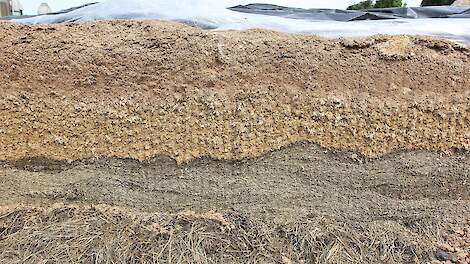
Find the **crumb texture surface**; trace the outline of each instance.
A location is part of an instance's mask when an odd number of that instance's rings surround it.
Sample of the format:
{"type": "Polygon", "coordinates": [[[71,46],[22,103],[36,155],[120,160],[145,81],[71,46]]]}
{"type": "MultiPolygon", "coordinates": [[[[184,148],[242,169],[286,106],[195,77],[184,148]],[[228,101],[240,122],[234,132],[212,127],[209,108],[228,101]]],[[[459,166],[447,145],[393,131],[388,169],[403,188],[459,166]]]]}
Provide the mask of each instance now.
{"type": "Polygon", "coordinates": [[[363,39],[328,40],[310,36],[281,34],[269,31],[253,30],[241,32],[211,32],[172,23],[149,21],[142,22],[108,21],[69,25],[27,26],[4,23],[0,24],[0,159],[10,161],[38,157],[56,160],[77,160],[98,157],[114,157],[144,160],[160,155],[167,155],[182,163],[201,157],[231,160],[255,157],[297,142],[313,142],[327,148],[356,151],[370,157],[377,157],[399,150],[430,150],[435,151],[466,150],[470,149],[470,50],[453,43],[423,37],[401,36],[379,36],[363,39]]]}

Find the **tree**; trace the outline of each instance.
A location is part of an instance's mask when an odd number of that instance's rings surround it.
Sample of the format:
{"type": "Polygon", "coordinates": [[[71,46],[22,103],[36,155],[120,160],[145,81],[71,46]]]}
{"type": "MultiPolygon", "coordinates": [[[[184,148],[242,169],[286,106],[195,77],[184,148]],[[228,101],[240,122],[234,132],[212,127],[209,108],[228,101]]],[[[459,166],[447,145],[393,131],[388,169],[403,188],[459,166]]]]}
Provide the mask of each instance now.
{"type": "Polygon", "coordinates": [[[377,0],[374,6],[374,8],[386,8],[399,7],[403,7],[403,1],[401,0],[377,0]]]}
{"type": "MultiPolygon", "coordinates": [[[[351,10],[371,9],[374,8],[384,8],[399,7],[403,7],[407,5],[403,3],[403,0],[377,0],[374,4],[374,1],[370,0],[366,0],[350,6],[346,9],[351,10]]],[[[433,1],[438,1],[440,0],[430,0],[433,1]]],[[[440,1],[445,1],[446,0],[442,0],[440,1]]],[[[428,1],[426,0],[425,0],[423,1],[428,1]]]]}
{"type": "Polygon", "coordinates": [[[366,9],[370,9],[374,7],[374,4],[372,0],[367,0],[360,2],[356,4],[352,5],[347,8],[347,10],[357,10],[366,9]]]}

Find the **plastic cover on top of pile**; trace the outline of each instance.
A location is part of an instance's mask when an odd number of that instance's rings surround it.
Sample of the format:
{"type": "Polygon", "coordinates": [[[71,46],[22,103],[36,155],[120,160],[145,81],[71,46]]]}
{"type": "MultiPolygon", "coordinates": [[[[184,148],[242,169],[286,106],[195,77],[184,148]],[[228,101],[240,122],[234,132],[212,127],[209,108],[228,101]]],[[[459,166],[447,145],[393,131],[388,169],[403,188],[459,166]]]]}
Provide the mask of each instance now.
{"type": "Polygon", "coordinates": [[[446,6],[411,7],[379,8],[360,10],[323,9],[307,9],[287,7],[269,4],[251,4],[247,5],[241,5],[228,8],[233,11],[255,14],[309,20],[329,20],[340,21],[373,20],[394,19],[405,18],[409,19],[428,18],[446,18],[463,17],[470,18],[470,14],[465,13],[470,10],[470,7],[446,6]]]}
{"type": "Polygon", "coordinates": [[[220,30],[233,29],[240,30],[254,28],[262,28],[285,32],[315,34],[326,37],[339,37],[366,36],[378,34],[413,34],[439,36],[465,43],[470,45],[470,19],[464,18],[434,18],[371,20],[344,22],[339,21],[303,19],[252,13],[245,13],[227,9],[243,3],[243,0],[227,0],[221,1],[213,0],[107,0],[102,2],[80,8],[67,12],[15,20],[16,22],[30,24],[42,24],[113,19],[157,19],[180,22],[208,29],[216,29],[220,30]]]}

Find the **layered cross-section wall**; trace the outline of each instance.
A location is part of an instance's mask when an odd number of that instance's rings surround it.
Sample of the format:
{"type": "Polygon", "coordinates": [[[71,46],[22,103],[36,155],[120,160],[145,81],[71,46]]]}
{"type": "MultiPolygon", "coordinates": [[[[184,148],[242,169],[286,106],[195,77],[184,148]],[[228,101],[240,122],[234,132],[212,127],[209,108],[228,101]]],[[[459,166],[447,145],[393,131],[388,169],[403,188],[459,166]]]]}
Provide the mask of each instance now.
{"type": "Polygon", "coordinates": [[[356,151],[370,157],[376,157],[398,150],[428,150],[437,151],[466,150],[470,149],[470,51],[457,44],[420,37],[400,36],[393,37],[383,36],[354,40],[326,40],[310,36],[281,34],[267,31],[227,32],[210,32],[171,23],[111,21],[86,24],[29,27],[7,23],[1,24],[0,63],[0,160],[15,160],[39,157],[55,160],[76,160],[97,157],[117,157],[144,160],[161,155],[168,155],[181,162],[201,157],[234,160],[257,156],[296,142],[313,142],[327,148],[356,151]]]}

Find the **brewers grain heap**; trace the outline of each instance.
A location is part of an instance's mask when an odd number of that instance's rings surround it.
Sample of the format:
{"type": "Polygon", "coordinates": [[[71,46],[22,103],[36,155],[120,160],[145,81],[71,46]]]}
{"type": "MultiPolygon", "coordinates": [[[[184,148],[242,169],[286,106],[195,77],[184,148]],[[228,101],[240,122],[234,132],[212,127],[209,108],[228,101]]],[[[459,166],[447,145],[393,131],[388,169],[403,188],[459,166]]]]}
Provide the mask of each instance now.
{"type": "Polygon", "coordinates": [[[85,262],[118,262],[255,263],[323,263],[405,263],[439,261],[467,261],[469,205],[470,131],[470,50],[452,42],[416,36],[378,36],[362,39],[326,39],[310,36],[284,34],[263,30],[212,32],[173,23],[150,21],[103,21],[101,22],[34,27],[0,22],[0,182],[0,263],[85,262]]]}

